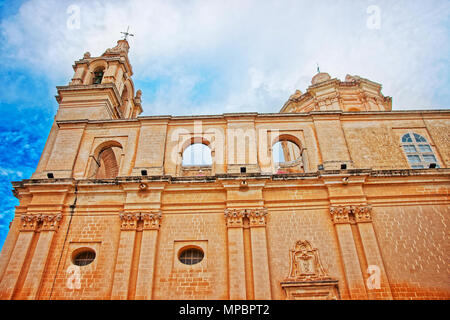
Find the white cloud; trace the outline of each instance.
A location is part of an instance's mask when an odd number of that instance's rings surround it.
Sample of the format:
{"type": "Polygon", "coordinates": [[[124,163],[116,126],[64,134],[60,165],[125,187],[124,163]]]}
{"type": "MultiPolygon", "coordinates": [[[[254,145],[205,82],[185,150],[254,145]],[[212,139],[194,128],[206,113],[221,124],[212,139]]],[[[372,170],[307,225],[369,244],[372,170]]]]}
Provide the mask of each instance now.
{"type": "Polygon", "coordinates": [[[143,93],[145,114],[164,114],[215,113],[244,111],[277,112],[296,88],[305,91],[316,69],[316,63],[333,77],[344,79],[346,74],[355,74],[383,84],[383,94],[393,96],[395,109],[422,108],[448,108],[449,33],[447,24],[450,8],[449,1],[350,1],[346,0],[320,1],[242,1],[183,1],[179,0],[89,1],[32,0],[22,5],[18,14],[2,21],[1,30],[6,42],[1,56],[11,62],[32,67],[37,72],[46,72],[50,78],[71,80],[72,72],[71,66],[86,50],[97,56],[112,46],[129,24],[135,37],[130,40],[131,46],[130,57],[134,70],[135,85],[144,87],[143,93]],[[368,29],[366,22],[369,17],[366,11],[369,5],[377,5],[381,11],[381,28],[377,30],[368,29]],[[80,30],[71,30],[66,27],[68,16],[67,7],[74,4],[80,6],[80,30]],[[148,82],[159,83],[163,79],[169,79],[157,90],[146,93],[145,88],[148,82]],[[192,95],[205,80],[211,82],[204,96],[192,95]]]}
{"type": "Polygon", "coordinates": [[[22,171],[14,170],[6,168],[4,168],[0,167],[0,176],[11,176],[9,175],[20,177],[18,178],[22,178],[23,177],[23,173],[22,171]]]}

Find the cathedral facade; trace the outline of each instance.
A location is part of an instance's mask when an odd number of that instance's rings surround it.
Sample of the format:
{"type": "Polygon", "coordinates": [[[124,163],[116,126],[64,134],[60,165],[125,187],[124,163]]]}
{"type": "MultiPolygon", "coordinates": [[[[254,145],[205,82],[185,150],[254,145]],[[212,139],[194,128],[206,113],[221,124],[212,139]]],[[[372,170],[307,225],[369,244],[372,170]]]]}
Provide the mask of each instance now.
{"type": "Polygon", "coordinates": [[[415,111],[392,111],[392,99],[381,94],[381,85],[361,77],[348,75],[344,81],[332,78],[326,73],[316,73],[306,93],[296,90],[278,113],[237,113],[206,116],[141,116],[141,91],[134,88],[127,40],[122,40],[98,58],[87,53],[73,65],[74,75],[68,85],[57,87],[59,108],[37,168],[31,178],[13,183],[13,192],[20,201],[0,256],[0,299],[365,299],[450,299],[450,283],[448,226],[450,222],[450,110],[415,111]]]}

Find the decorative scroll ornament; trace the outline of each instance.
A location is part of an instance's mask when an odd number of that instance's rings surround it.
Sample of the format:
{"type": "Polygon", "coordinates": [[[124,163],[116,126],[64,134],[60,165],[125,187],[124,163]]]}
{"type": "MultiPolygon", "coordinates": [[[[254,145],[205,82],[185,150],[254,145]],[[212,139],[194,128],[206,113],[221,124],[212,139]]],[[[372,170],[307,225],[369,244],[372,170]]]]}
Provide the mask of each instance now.
{"type": "Polygon", "coordinates": [[[369,206],[344,206],[342,207],[330,207],[330,212],[332,219],[335,224],[346,223],[350,223],[352,224],[362,222],[368,222],[372,221],[372,217],[371,212],[372,208],[369,206]]]}
{"type": "Polygon", "coordinates": [[[313,249],[311,245],[308,241],[304,240],[300,240],[295,243],[294,248],[290,250],[290,271],[287,280],[305,281],[328,280],[332,279],[326,274],[320,261],[318,251],[317,249],[313,249]]]}
{"type": "Polygon", "coordinates": [[[225,216],[227,223],[227,227],[243,227],[243,218],[248,218],[250,223],[250,227],[262,226],[266,226],[266,217],[268,213],[267,208],[260,208],[256,209],[225,209],[225,216]]]}
{"type": "Polygon", "coordinates": [[[124,213],[120,213],[119,215],[121,222],[121,230],[136,230],[138,225],[138,221],[143,221],[143,227],[142,225],[143,230],[147,230],[158,229],[160,228],[160,222],[162,218],[162,215],[160,211],[155,211],[153,212],[140,212],[124,213]]]}
{"type": "Polygon", "coordinates": [[[59,225],[59,221],[62,219],[62,215],[60,214],[21,214],[21,222],[20,231],[33,231],[37,230],[39,224],[41,223],[41,231],[56,231],[59,225]]]}

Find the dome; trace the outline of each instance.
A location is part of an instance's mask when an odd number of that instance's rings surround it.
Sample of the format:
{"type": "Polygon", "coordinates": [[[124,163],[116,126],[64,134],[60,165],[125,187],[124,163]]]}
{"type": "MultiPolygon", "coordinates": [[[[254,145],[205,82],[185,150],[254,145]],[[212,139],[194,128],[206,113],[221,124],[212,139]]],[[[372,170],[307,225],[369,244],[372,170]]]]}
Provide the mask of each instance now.
{"type": "Polygon", "coordinates": [[[314,77],[313,77],[311,82],[312,84],[313,85],[330,80],[331,78],[329,74],[327,73],[322,73],[324,72],[316,74],[314,77]]]}

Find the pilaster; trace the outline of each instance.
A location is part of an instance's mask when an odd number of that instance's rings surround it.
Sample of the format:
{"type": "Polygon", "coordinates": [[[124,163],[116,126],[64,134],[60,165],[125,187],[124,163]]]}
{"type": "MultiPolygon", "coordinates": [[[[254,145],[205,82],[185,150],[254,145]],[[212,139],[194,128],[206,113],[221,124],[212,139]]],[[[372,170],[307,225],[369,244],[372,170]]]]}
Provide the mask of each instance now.
{"type": "Polygon", "coordinates": [[[43,214],[38,218],[42,223],[37,243],[21,292],[20,296],[30,300],[37,299],[38,292],[48,257],[51,245],[55,234],[59,227],[59,223],[62,218],[62,214],[43,214]]]}
{"type": "Polygon", "coordinates": [[[368,299],[361,267],[350,223],[352,218],[350,215],[352,209],[349,207],[331,207],[330,212],[332,220],[335,226],[343,263],[344,270],[351,299],[368,299]]]}
{"type": "Polygon", "coordinates": [[[243,222],[244,212],[237,210],[225,210],[225,217],[227,226],[228,240],[228,263],[229,285],[229,299],[236,300],[245,300],[246,298],[245,264],[244,249],[243,222]]]}
{"type": "Polygon", "coordinates": [[[266,224],[267,209],[263,208],[264,209],[257,209],[249,210],[247,213],[250,223],[250,229],[252,256],[253,275],[254,279],[253,283],[254,287],[254,296],[256,300],[267,300],[271,299],[270,277],[268,255],[267,245],[266,224]]]}
{"type": "Polygon", "coordinates": [[[123,300],[128,298],[129,282],[130,278],[135,240],[138,221],[140,218],[140,213],[120,213],[119,216],[121,224],[121,228],[119,244],[114,274],[112,291],[111,294],[111,299],[116,300],[122,299],[123,300]]]}
{"type": "Polygon", "coordinates": [[[268,259],[266,227],[267,208],[260,208],[258,209],[229,209],[225,210],[225,214],[228,230],[229,283],[230,299],[246,299],[245,262],[244,234],[243,230],[245,217],[249,220],[252,259],[251,260],[253,279],[254,298],[258,300],[267,299],[271,299],[270,277],[268,259]]]}
{"type": "Polygon", "coordinates": [[[365,286],[367,298],[372,299],[392,299],[392,295],[378,244],[373,227],[372,220],[372,210],[371,206],[365,205],[353,206],[331,207],[330,211],[332,218],[337,230],[342,252],[345,253],[347,248],[348,252],[343,254],[344,264],[350,288],[350,296],[357,298],[362,291],[360,282],[361,282],[360,272],[356,269],[356,263],[351,264],[351,260],[355,260],[352,245],[348,240],[350,237],[348,230],[351,232],[351,225],[356,225],[357,230],[360,239],[363,252],[363,256],[359,257],[359,260],[365,259],[364,264],[368,267],[365,271],[359,264],[359,269],[364,273],[365,277],[361,274],[363,282],[366,278],[365,286]]]}
{"type": "Polygon", "coordinates": [[[135,299],[148,300],[152,299],[154,274],[157,242],[162,216],[160,211],[152,211],[150,212],[141,213],[140,219],[143,220],[143,225],[140,255],[137,280],[135,299]]]}

